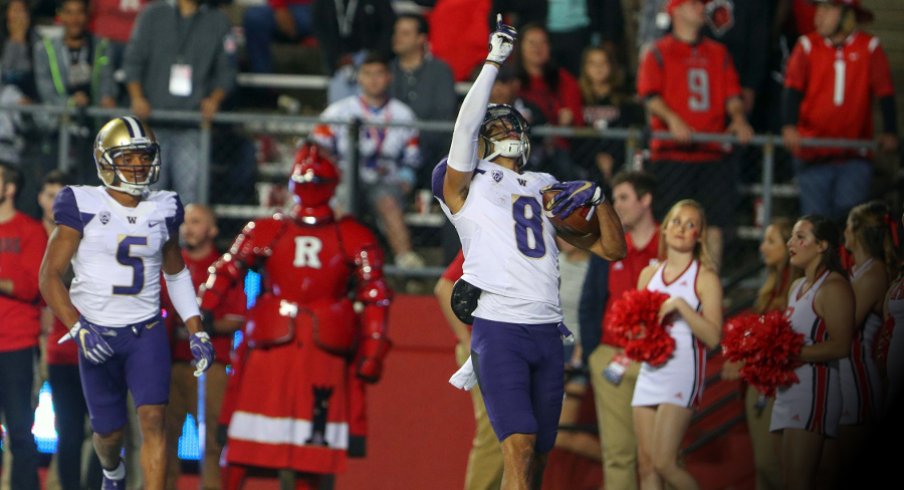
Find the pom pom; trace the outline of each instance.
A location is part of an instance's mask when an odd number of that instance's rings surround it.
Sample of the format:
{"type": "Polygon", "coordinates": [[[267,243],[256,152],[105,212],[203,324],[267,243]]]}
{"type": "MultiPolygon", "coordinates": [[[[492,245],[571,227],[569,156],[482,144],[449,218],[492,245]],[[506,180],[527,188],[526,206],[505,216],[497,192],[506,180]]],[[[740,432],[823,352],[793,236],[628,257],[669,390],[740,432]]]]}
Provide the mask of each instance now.
{"type": "Polygon", "coordinates": [[[663,303],[669,298],[669,294],[646,290],[633,290],[624,293],[622,297],[614,302],[608,316],[607,323],[616,337],[622,338],[625,342],[625,354],[636,361],[645,362],[654,366],[660,365],[670,358],[675,346],[674,340],[663,325],[658,321],[658,313],[663,303]]]}
{"type": "Polygon", "coordinates": [[[768,396],[774,396],[776,388],[799,382],[794,370],[798,363],[797,359],[804,342],[803,335],[795,332],[787,318],[780,311],[773,311],[764,315],[748,314],[739,315],[728,320],[723,328],[722,346],[724,355],[728,360],[745,363],[739,374],[743,379],[762,393],[768,396]]]}

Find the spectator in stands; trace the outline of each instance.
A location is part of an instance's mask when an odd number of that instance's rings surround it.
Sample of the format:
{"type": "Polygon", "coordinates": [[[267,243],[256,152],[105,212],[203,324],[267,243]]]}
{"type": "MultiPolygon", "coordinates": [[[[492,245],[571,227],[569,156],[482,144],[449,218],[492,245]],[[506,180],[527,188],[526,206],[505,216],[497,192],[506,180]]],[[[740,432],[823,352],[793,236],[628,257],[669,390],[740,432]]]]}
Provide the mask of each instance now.
{"type": "Polygon", "coordinates": [[[314,0],[269,0],[264,4],[248,6],[243,14],[243,25],[246,43],[246,52],[249,62],[251,72],[258,73],[270,73],[274,72],[271,50],[271,44],[274,40],[279,41],[297,43],[306,38],[312,34],[312,13],[311,5],[314,0]]]}
{"type": "MultiPolygon", "coordinates": [[[[56,476],[59,487],[63,490],[78,490],[82,488],[82,447],[86,437],[85,429],[88,412],[81,386],[78,364],[78,350],[75,342],[57,343],[69,331],[53,314],[49,307],[43,307],[41,314],[42,329],[47,333],[46,348],[46,359],[55,417],[55,428],[58,436],[57,447],[51,467],[56,469],[56,476]]],[[[56,225],[53,218],[53,201],[61,189],[68,184],[66,177],[61,171],[53,170],[45,176],[38,197],[39,204],[42,211],[42,223],[47,234],[51,233],[56,225]]],[[[92,451],[90,463],[88,488],[98,488],[101,484],[101,470],[100,461],[92,451]]],[[[51,477],[48,473],[48,482],[51,477]]]]}
{"type": "MultiPolygon", "coordinates": [[[[197,0],[177,0],[175,6],[161,1],[151,4],[139,14],[126,50],[124,65],[132,112],[141,119],[146,120],[150,117],[153,109],[188,110],[200,111],[204,121],[209,121],[216,113],[236,82],[236,69],[234,58],[236,48],[228,18],[218,9],[199,4],[197,0]]],[[[185,204],[196,202],[199,196],[198,177],[200,166],[198,146],[201,133],[191,124],[157,124],[156,135],[163,142],[161,159],[175,164],[162,166],[157,188],[176,190],[185,204]]]]}
{"type": "MultiPolygon", "coordinates": [[[[454,90],[454,81],[451,69],[445,62],[432,56],[429,50],[428,35],[428,24],[422,16],[415,14],[402,14],[396,19],[392,40],[392,49],[396,57],[390,64],[392,79],[390,90],[390,96],[404,103],[412,109],[418,119],[427,121],[454,120],[457,106],[457,97],[454,90]]],[[[417,180],[418,186],[429,188],[430,172],[433,166],[448,153],[450,142],[450,132],[421,131],[419,140],[422,159],[426,164],[420,167],[424,170],[417,180]]]]}
{"type": "MultiPolygon", "coordinates": [[[[217,439],[218,421],[227,383],[226,366],[229,362],[233,335],[244,324],[245,298],[242,288],[244,284],[240,281],[227,291],[228,294],[213,313],[211,337],[216,356],[211,367],[206,371],[203,391],[204,420],[200,420],[198,406],[199,391],[189,343],[189,333],[166,295],[161,295],[164,300],[164,307],[168,313],[165,321],[170,332],[173,358],[169,402],[166,407],[167,449],[168,458],[166,482],[166,489],[175,490],[181,470],[178,455],[178,443],[187,415],[191,414],[199,427],[206,427],[205,442],[200,467],[202,489],[217,489],[221,487],[221,474],[219,463],[222,446],[217,439]]],[[[208,278],[208,270],[220,256],[214,241],[218,233],[216,218],[211,209],[203,205],[192,204],[185,207],[185,219],[180,228],[183,258],[197,289],[208,278]]]]}
{"type": "Polygon", "coordinates": [[[706,4],[706,25],[703,31],[706,36],[724,44],[729,51],[739,76],[739,82],[742,90],[741,95],[746,113],[751,114],[756,100],[756,93],[762,89],[768,75],[768,65],[770,36],[775,14],[773,2],[758,0],[734,0],[730,2],[710,2],[706,4]]]}
{"type": "MultiPolygon", "coordinates": [[[[583,51],[579,84],[581,90],[583,106],[581,115],[583,124],[601,131],[612,128],[642,127],[645,122],[643,108],[624,92],[624,73],[611,49],[599,46],[590,46],[583,51]]],[[[590,179],[604,183],[607,187],[611,185],[613,176],[623,165],[626,159],[624,141],[603,137],[591,139],[575,139],[572,154],[576,164],[589,168],[590,179]]]]}
{"type": "MultiPolygon", "coordinates": [[[[21,155],[25,144],[22,133],[27,125],[20,112],[2,111],[0,115],[0,160],[16,165],[20,165],[21,155]]],[[[21,91],[17,85],[0,82],[0,104],[5,105],[28,104],[32,102],[21,91]]]]}
{"type": "MultiPolygon", "coordinates": [[[[63,0],[59,6],[58,18],[63,28],[63,37],[54,39],[46,37],[34,45],[34,66],[37,88],[42,103],[55,106],[84,108],[94,105],[110,108],[115,106],[115,85],[112,68],[108,61],[108,42],[93,37],[87,30],[87,0],[63,0]]],[[[74,175],[78,183],[88,182],[97,172],[91,159],[94,130],[92,121],[82,114],[76,117],[75,137],[70,147],[70,166],[74,167],[74,175]]],[[[41,126],[56,133],[60,116],[43,114],[35,119],[42,122],[41,126]]],[[[57,148],[55,134],[50,141],[53,148],[57,148]]]]}
{"type": "Polygon", "coordinates": [[[357,76],[356,72],[368,51],[376,51],[388,57],[391,53],[391,39],[396,15],[389,0],[358,0],[354,1],[314,0],[312,7],[312,21],[313,31],[321,48],[326,72],[332,77],[328,93],[328,103],[332,103],[355,93],[357,76]]]}
{"type": "Polygon", "coordinates": [[[33,74],[33,45],[38,41],[38,37],[33,27],[28,3],[24,0],[11,0],[6,4],[5,13],[5,21],[0,28],[0,44],[2,44],[2,60],[0,60],[0,83],[17,87],[19,91],[31,100],[36,100],[38,96],[33,74]]]}
{"type": "Polygon", "coordinates": [[[679,462],[679,450],[694,413],[703,399],[706,350],[716,348],[721,340],[723,292],[719,277],[711,262],[706,246],[707,223],[702,205],[692,200],[681,200],[673,205],[664,219],[659,249],[659,263],[649,265],[640,274],[637,288],[668,294],[669,298],[660,307],[658,318],[675,342],[673,352],[665,362],[655,367],[644,361],[638,375],[631,403],[634,408],[634,427],[638,446],[638,472],[642,488],[699,488],[693,476],[679,462]]]}
{"type": "Polygon", "coordinates": [[[652,116],[651,129],[671,132],[672,141],[653,139],[651,143],[652,161],[649,167],[660,183],[655,216],[661,217],[670,206],[680,199],[692,197],[703,205],[710,220],[707,244],[717,268],[721,263],[723,244],[723,230],[734,221],[736,172],[734,161],[727,159],[722,145],[691,143],[693,132],[714,133],[731,132],[745,144],[754,134],[746,119],[737,75],[728,52],[722,44],[700,37],[705,21],[703,3],[699,0],[668,0],[667,11],[671,18],[673,31],[655,43],[644,56],[638,78],[638,95],[646,100],[647,111],[652,116]]]}
{"type": "Polygon", "coordinates": [[[841,222],[853,206],[869,199],[872,173],[871,154],[867,149],[801,148],[801,138],[838,138],[858,140],[872,140],[874,136],[872,106],[874,101],[878,100],[884,132],[879,136],[879,149],[885,153],[898,149],[896,101],[888,59],[877,37],[858,30],[858,23],[872,20],[872,13],[862,7],[859,0],[817,0],[815,20],[817,30],[800,38],[788,62],[786,71],[782,137],[785,145],[794,153],[803,214],[820,214],[841,222]]]}
{"type": "MultiPolygon", "coordinates": [[[[331,149],[339,159],[343,177],[336,192],[337,206],[341,213],[355,213],[361,208],[357,203],[357,196],[362,196],[367,208],[375,211],[378,223],[395,256],[395,265],[405,268],[416,268],[423,265],[423,259],[413,251],[409,231],[404,219],[405,200],[413,189],[416,172],[421,163],[418,145],[418,130],[404,126],[383,127],[363,126],[357,142],[350,141],[346,124],[318,124],[312,133],[319,144],[331,149]],[[351,154],[353,145],[358,145],[359,159],[359,180],[352,188],[351,154]],[[357,190],[354,205],[352,199],[353,189],[357,190]]],[[[371,52],[365,58],[358,73],[359,95],[349,96],[329,105],[321,114],[321,119],[332,120],[340,119],[349,121],[356,119],[372,123],[412,123],[416,116],[407,105],[389,96],[391,77],[388,61],[380,52],[371,52]]]]}
{"type": "MultiPolygon", "coordinates": [[[[521,82],[520,96],[538,106],[549,124],[561,126],[576,126],[581,124],[582,107],[580,89],[575,78],[566,70],[558,67],[551,55],[548,33],[544,27],[538,24],[527,24],[521,31],[521,40],[516,46],[515,65],[516,73],[521,82]]],[[[547,146],[547,155],[543,166],[540,170],[548,172],[562,180],[576,179],[584,177],[575,166],[569,154],[570,144],[566,139],[558,137],[551,140],[552,144],[547,146]]]]}
{"type": "Polygon", "coordinates": [[[801,217],[795,224],[788,245],[791,265],[803,271],[803,276],[792,284],[786,314],[794,331],[803,335],[804,343],[797,358],[798,366],[794,371],[798,382],[777,389],[769,430],[781,434],[779,461],[782,467],[782,488],[796,489],[817,488],[818,470],[825,440],[831,437],[837,437],[842,405],[840,375],[837,360],[849,356],[854,328],[855,298],[846,273],[842,268],[839,253],[841,242],[838,227],[831,219],[817,215],[801,217]]]}
{"type": "Polygon", "coordinates": [[[651,174],[641,171],[621,171],[612,179],[612,203],[626,233],[627,254],[621,261],[609,262],[591,257],[580,301],[580,329],[588,360],[590,380],[593,388],[604,470],[605,488],[623,488],[633,490],[637,488],[637,443],[633,428],[633,410],[631,400],[641,365],[625,356],[623,342],[614,336],[604,320],[613,303],[627,291],[636,289],[641,271],[657,259],[659,247],[659,227],[653,216],[653,200],[656,182],[651,174]],[[591,336],[597,342],[589,342],[591,336]]]}
{"type": "MultiPolygon", "coordinates": [[[[753,309],[754,313],[763,314],[773,311],[784,311],[788,303],[788,294],[792,283],[801,276],[801,271],[790,266],[787,243],[791,236],[793,222],[787,218],[777,217],[765,229],[759,250],[766,273],[765,280],[759,290],[753,309]]],[[[780,463],[776,452],[779,436],[769,431],[775,397],[767,397],[749,384],[742,396],[745,406],[747,425],[753,449],[756,483],[758,490],[779,489],[782,485],[780,463]]],[[[740,380],[740,370],[744,363],[725,361],[721,371],[721,379],[728,381],[740,380]]]]}
{"type": "Polygon", "coordinates": [[[40,223],[16,209],[16,197],[23,184],[22,173],[10,164],[0,162],[0,262],[0,318],[3,326],[0,331],[0,414],[4,418],[13,464],[2,468],[3,473],[11,473],[10,484],[14,490],[39,490],[38,456],[32,429],[34,422],[34,408],[32,404],[32,390],[37,349],[40,335],[38,273],[48,237],[40,223]]]}
{"type": "MultiPolygon", "coordinates": [[[[501,447],[490,423],[479,386],[469,389],[471,395],[476,427],[468,459],[464,486],[465,490],[486,490],[499,488],[502,480],[503,464],[501,447]]],[[[434,293],[444,317],[457,340],[455,351],[456,363],[460,366],[466,362],[470,354],[471,344],[471,326],[462,322],[453,311],[451,305],[453,285],[463,276],[464,254],[460,251],[447,267],[435,285],[434,293]]]]}
{"type": "MultiPolygon", "coordinates": [[[[108,45],[107,55],[115,77],[118,71],[122,69],[125,50],[131,34],[134,24],[139,12],[150,0],[92,0],[89,9],[89,30],[95,37],[106,41],[108,45]]],[[[117,88],[117,103],[128,105],[128,97],[123,78],[116,76],[117,88]]]]}

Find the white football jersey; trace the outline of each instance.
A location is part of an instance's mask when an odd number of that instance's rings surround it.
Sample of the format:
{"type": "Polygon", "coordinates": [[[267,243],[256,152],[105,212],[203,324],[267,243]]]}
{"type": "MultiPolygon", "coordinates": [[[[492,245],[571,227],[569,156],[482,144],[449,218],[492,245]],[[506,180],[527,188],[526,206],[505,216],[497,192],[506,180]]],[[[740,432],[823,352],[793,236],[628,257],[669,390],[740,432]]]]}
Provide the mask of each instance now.
{"type": "Polygon", "coordinates": [[[179,227],[183,220],[183,207],[177,194],[170,191],[152,191],[134,208],[122,206],[107,193],[104,187],[68,186],[60,192],[54,204],[54,217],[57,224],[71,227],[82,233],[82,238],[71,263],[75,276],[70,287],[70,298],[76,309],[90,322],[109,327],[122,327],[151,318],[160,312],[160,283],[163,246],[171,236],[177,236],[179,227]]]}
{"type": "MultiPolygon", "coordinates": [[[[443,201],[439,199],[444,212],[454,224],[460,238],[465,259],[462,278],[486,292],[517,300],[524,305],[535,305],[534,312],[521,308],[517,311],[497,311],[491,320],[510,321],[517,320],[523,323],[536,323],[561,320],[559,292],[558,248],[555,239],[555,229],[543,212],[541,189],[558,181],[547,173],[529,172],[519,173],[485,160],[480,160],[474,174],[465,203],[458,213],[452,214],[443,201]]],[[[485,317],[478,312],[485,308],[485,293],[474,316],[485,317]]],[[[504,306],[499,297],[495,298],[497,306],[504,306]]]]}

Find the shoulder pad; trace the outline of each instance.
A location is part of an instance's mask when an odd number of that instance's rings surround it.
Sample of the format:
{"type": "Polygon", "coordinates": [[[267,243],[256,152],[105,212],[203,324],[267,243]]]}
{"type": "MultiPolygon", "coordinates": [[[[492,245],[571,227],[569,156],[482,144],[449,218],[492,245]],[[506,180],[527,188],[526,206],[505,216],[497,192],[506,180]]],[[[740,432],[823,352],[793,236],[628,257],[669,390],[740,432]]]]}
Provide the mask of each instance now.
{"type": "Polygon", "coordinates": [[[341,235],[344,242],[348,244],[352,250],[357,250],[364,246],[377,244],[376,238],[371,230],[352,217],[347,216],[340,219],[337,224],[339,226],[341,235]]]}

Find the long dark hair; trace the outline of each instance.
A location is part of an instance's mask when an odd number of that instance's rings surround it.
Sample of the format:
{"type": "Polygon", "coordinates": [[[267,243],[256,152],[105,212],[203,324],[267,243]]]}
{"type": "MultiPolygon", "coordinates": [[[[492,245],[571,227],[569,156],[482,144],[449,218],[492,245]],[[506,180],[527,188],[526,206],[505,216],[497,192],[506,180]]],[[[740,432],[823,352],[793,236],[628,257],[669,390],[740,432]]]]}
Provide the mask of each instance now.
{"type": "MultiPolygon", "coordinates": [[[[551,92],[557,92],[559,85],[559,67],[551,56],[550,59],[542,66],[542,77],[549,88],[551,92]]],[[[516,75],[520,80],[523,87],[530,87],[530,76],[524,68],[522,49],[523,42],[518,42],[516,45],[515,67],[516,75]]],[[[549,37],[549,33],[545,27],[538,23],[528,23],[520,28],[519,36],[522,40],[530,30],[539,30],[545,34],[548,42],[549,37]]]]}
{"type": "Polygon", "coordinates": [[[824,216],[815,214],[802,216],[798,221],[806,221],[812,224],[813,230],[813,234],[817,241],[823,241],[827,242],[827,248],[822,254],[820,262],[820,266],[830,271],[837,272],[847,278],[847,274],[842,264],[840,255],[841,239],[841,232],[835,222],[824,216]]]}

